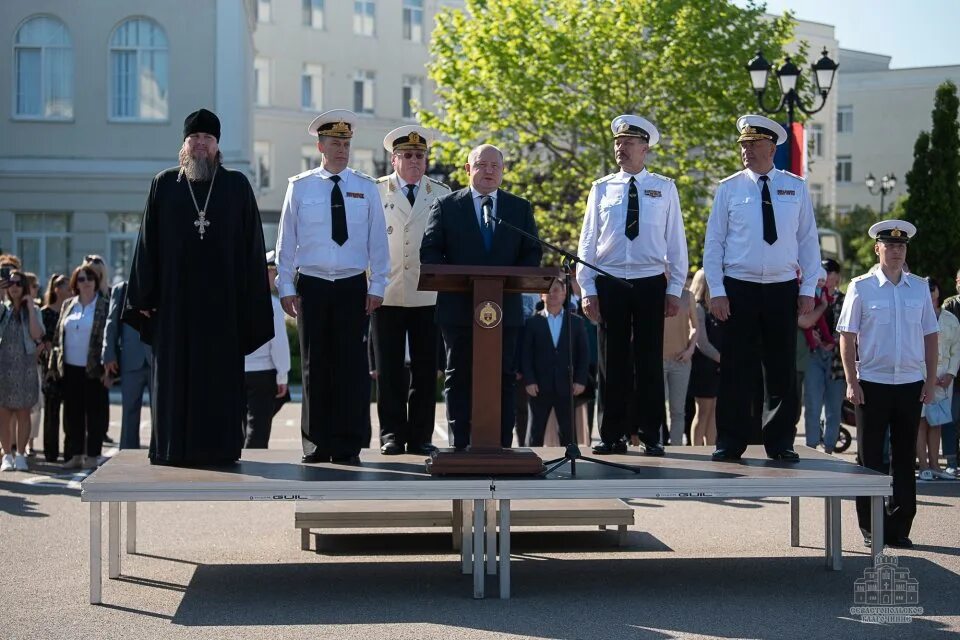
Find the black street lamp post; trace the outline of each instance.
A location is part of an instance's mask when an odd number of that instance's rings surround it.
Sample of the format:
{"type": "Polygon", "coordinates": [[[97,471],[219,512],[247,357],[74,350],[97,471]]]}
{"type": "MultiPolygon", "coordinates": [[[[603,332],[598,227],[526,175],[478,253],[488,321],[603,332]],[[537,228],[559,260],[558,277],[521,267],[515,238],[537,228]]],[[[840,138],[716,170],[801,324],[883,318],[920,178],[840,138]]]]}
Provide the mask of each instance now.
{"type": "Polygon", "coordinates": [[[897,180],[894,174],[892,172],[882,176],[879,183],[879,189],[875,190],[877,186],[877,180],[870,172],[865,179],[865,184],[868,190],[871,195],[880,195],[880,215],[882,216],[884,212],[884,200],[886,195],[894,190],[896,186],[897,180]]]}
{"type": "Polygon", "coordinates": [[[752,86],[757,98],[759,108],[766,114],[780,114],[786,107],[788,123],[788,135],[792,135],[791,131],[796,108],[806,115],[812,115],[822,110],[826,103],[827,97],[832,87],[836,71],[840,65],[828,57],[826,48],[824,48],[820,59],[812,67],[814,81],[821,99],[820,105],[815,108],[807,107],[797,91],[797,84],[801,71],[787,55],[783,64],[776,72],[782,96],[775,107],[769,107],[763,102],[770,71],[772,67],[759,50],[746,67],[749,72],[752,86]]]}

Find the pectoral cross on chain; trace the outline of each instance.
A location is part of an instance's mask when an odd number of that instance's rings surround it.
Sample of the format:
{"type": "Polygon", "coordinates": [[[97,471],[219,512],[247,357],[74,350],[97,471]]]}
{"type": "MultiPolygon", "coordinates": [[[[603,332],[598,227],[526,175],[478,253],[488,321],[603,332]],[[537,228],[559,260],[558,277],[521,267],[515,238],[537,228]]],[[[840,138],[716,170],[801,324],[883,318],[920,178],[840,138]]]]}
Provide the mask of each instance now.
{"type": "Polygon", "coordinates": [[[199,218],[194,222],[194,226],[197,227],[201,240],[203,239],[206,228],[211,224],[205,217],[205,211],[201,210],[198,212],[199,218]]]}

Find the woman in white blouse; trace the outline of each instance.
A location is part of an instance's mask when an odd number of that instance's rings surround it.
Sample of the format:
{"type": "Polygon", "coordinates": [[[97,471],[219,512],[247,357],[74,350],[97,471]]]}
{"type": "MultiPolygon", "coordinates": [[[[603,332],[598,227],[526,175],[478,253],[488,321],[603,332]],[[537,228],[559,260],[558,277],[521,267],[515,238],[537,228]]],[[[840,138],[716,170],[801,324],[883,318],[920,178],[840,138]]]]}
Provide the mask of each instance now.
{"type": "Polygon", "coordinates": [[[100,293],[100,275],[91,265],[85,264],[75,269],[70,279],[70,289],[76,296],[69,299],[63,305],[54,338],[52,369],[56,370],[62,381],[65,442],[64,447],[64,469],[96,468],[108,419],[108,392],[104,382],[104,371],[101,355],[104,329],[109,307],[109,300],[100,293]]]}

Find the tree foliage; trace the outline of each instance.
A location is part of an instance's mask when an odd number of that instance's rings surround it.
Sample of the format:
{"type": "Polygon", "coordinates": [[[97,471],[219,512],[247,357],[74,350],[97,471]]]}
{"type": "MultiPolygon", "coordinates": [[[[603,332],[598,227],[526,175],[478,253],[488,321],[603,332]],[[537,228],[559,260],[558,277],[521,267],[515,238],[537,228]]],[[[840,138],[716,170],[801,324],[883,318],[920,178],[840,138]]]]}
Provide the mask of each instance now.
{"type": "Polygon", "coordinates": [[[958,122],[958,101],[956,85],[948,80],[939,86],[935,94],[931,133],[924,131],[919,134],[914,149],[914,162],[912,168],[905,176],[909,194],[902,204],[902,217],[916,225],[918,232],[908,251],[908,263],[915,274],[937,277],[941,284],[952,281],[960,263],[960,255],[957,250],[960,233],[960,126],[958,122]]]}
{"type": "Polygon", "coordinates": [[[842,274],[846,280],[865,273],[878,261],[874,249],[875,241],[868,236],[869,227],[881,219],[878,213],[870,207],[856,206],[851,210],[832,218],[828,210],[824,209],[817,212],[817,222],[818,228],[832,228],[840,234],[842,243],[844,260],[842,265],[842,274]]]}
{"type": "MultiPolygon", "coordinates": [[[[692,264],[699,263],[711,191],[718,180],[740,169],[735,134],[736,117],[757,110],[744,64],[760,48],[771,61],[780,58],[794,28],[790,15],[767,20],[762,4],[740,8],[725,0],[706,3],[690,0],[467,0],[464,10],[447,9],[440,14],[432,36],[430,76],[438,85],[435,110],[421,112],[423,123],[442,132],[447,140],[438,144],[441,164],[462,167],[470,147],[487,141],[500,147],[506,155],[505,187],[532,200],[542,237],[571,248],[578,240],[586,198],[592,181],[616,170],[609,122],[620,113],[637,113],[653,121],[663,137],[646,159],[649,169],[677,180],[692,264]]],[[[461,170],[452,178],[467,182],[461,170]]]]}

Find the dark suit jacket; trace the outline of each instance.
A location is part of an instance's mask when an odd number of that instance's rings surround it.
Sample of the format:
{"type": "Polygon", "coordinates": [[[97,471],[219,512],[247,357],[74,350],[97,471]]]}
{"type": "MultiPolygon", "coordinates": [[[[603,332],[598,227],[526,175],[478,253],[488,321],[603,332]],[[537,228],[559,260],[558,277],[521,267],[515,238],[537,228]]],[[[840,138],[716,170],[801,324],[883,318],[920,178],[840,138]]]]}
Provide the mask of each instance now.
{"type": "Polygon", "coordinates": [[[586,332],[583,319],[575,314],[568,315],[570,322],[563,322],[557,346],[554,347],[545,309],[526,320],[521,357],[521,371],[524,385],[537,384],[541,393],[570,394],[567,368],[569,360],[569,329],[573,329],[572,339],[574,374],[574,382],[587,386],[588,379],[589,355],[586,332]]]}
{"type": "MultiPolygon", "coordinates": [[[[501,224],[497,223],[490,252],[485,248],[470,189],[466,188],[437,199],[432,206],[420,251],[421,264],[441,264],[487,266],[539,266],[542,256],[542,246],[501,224]]],[[[537,230],[530,202],[501,189],[497,193],[494,215],[538,237],[537,230]]],[[[472,297],[468,294],[442,293],[437,298],[437,320],[439,324],[470,326],[473,321],[472,297]]],[[[518,327],[523,325],[521,294],[504,294],[504,325],[518,327]]]]}

